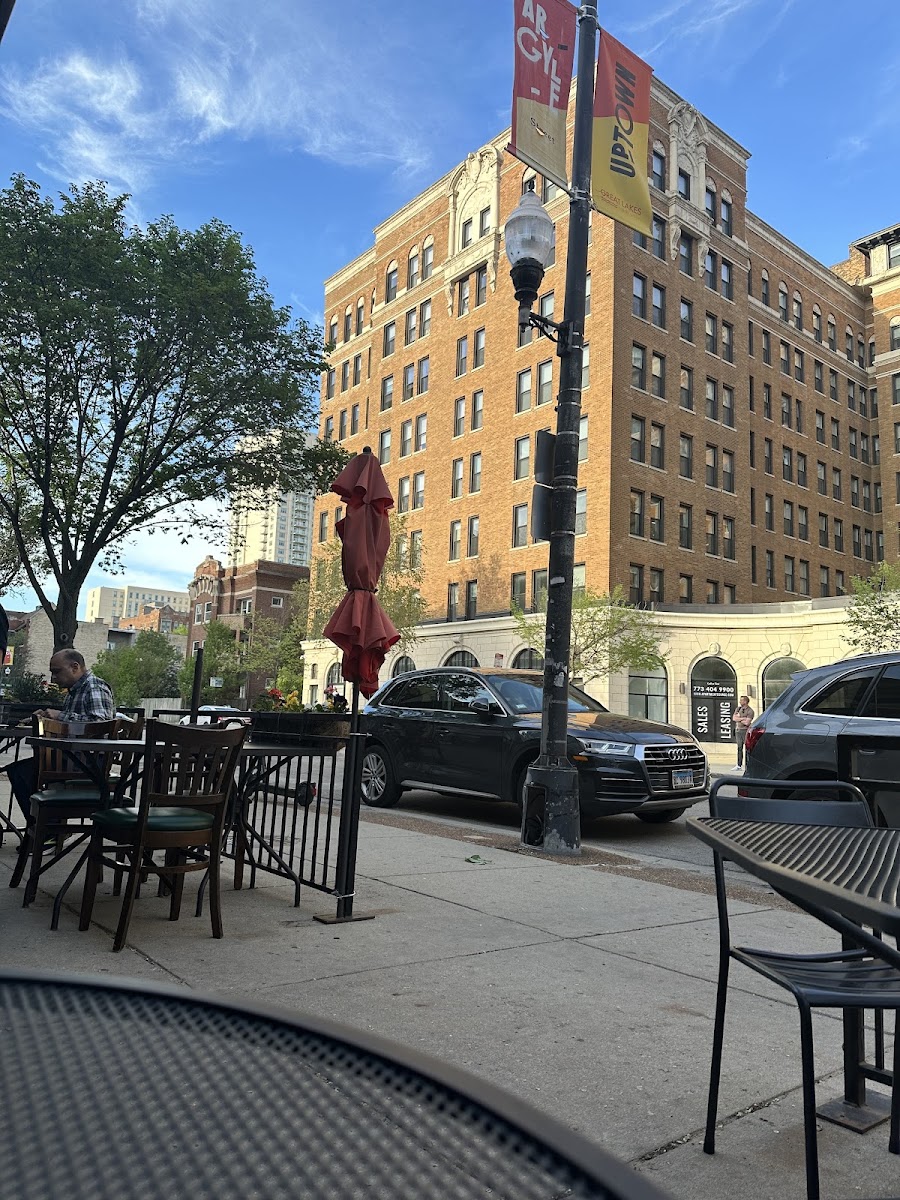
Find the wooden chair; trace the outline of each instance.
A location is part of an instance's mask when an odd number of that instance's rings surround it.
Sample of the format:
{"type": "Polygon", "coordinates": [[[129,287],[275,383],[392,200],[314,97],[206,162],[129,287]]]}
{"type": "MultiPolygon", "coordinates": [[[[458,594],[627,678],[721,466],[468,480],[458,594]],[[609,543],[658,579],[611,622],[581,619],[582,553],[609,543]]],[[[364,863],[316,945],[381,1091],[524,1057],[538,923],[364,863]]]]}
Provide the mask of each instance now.
{"type": "MultiPolygon", "coordinates": [[[[743,964],[791,993],[799,1008],[807,1200],[820,1200],[813,1042],[811,1008],[893,1010],[900,1018],[900,971],[862,948],[814,954],[776,952],[734,945],[730,937],[726,882],[722,856],[717,852],[713,854],[720,941],[720,956],[706,1127],[703,1148],[708,1155],[714,1152],[730,960],[743,964]]],[[[719,778],[710,792],[710,812],[713,817],[733,820],[863,828],[873,826],[872,814],[862,795],[850,784],[834,781],[789,781],[794,797],[784,800],[749,796],[751,790],[771,791],[771,780],[719,778]],[[855,797],[835,800],[819,798],[825,789],[830,793],[855,797]],[[722,787],[738,785],[742,795],[721,794],[722,787]]],[[[900,1023],[895,1029],[889,1151],[900,1154],[900,1023]]]]}
{"type": "MultiPolygon", "coordinates": [[[[39,877],[79,843],[63,846],[63,840],[75,833],[83,836],[91,829],[90,818],[103,801],[105,792],[102,781],[108,781],[113,758],[108,755],[97,773],[102,772],[101,782],[88,776],[60,748],[38,746],[36,756],[37,786],[29,801],[29,813],[10,883],[11,888],[19,885],[30,859],[30,869],[23,896],[23,907],[29,906],[36,896],[39,877]],[[45,848],[52,851],[48,861],[44,861],[45,848]]],[[[117,737],[120,726],[117,720],[74,724],[46,718],[36,718],[37,733],[41,736],[108,739],[117,737]]]]}
{"type": "Polygon", "coordinates": [[[146,752],[138,808],[113,808],[94,813],[79,929],[89,928],[97,886],[104,865],[121,871],[124,857],[128,874],[113,950],[118,951],[124,945],[141,877],[150,871],[162,877],[171,891],[169,920],[178,920],[185,874],[189,872],[209,870],[210,904],[213,937],[222,938],[220,861],[227,806],[246,729],[226,730],[206,727],[174,726],[153,719],[147,722],[146,752]],[[165,862],[154,862],[154,852],[165,851],[165,862]]]}

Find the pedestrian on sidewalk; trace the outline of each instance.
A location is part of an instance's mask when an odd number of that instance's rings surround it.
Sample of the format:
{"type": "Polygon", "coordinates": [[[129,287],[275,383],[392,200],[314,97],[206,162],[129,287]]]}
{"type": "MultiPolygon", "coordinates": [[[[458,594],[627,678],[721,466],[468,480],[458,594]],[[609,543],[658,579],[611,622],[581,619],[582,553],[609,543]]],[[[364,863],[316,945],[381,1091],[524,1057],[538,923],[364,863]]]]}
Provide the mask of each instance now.
{"type": "Polygon", "coordinates": [[[755,716],[755,713],[749,702],[749,696],[741,695],[739,704],[734,711],[732,718],[735,740],[737,744],[737,768],[742,768],[744,761],[744,748],[747,732],[755,716]]]}

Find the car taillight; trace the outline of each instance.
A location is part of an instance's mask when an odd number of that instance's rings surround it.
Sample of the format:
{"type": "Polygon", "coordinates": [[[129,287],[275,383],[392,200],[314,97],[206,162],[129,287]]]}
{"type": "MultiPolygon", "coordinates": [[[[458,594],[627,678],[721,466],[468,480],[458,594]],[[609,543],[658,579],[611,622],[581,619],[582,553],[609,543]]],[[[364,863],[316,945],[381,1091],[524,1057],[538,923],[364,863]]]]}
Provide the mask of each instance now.
{"type": "Polygon", "coordinates": [[[746,735],[745,744],[745,751],[750,754],[765,730],[763,725],[750,727],[746,735]]]}

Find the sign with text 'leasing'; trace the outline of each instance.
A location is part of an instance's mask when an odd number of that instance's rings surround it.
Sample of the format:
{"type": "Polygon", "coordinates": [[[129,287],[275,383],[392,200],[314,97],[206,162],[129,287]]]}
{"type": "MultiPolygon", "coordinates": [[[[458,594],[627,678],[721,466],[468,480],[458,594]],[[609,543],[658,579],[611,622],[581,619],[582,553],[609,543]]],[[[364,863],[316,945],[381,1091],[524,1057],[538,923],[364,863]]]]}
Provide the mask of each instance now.
{"type": "Polygon", "coordinates": [[[521,160],[564,188],[568,188],[566,160],[566,121],[573,69],[576,26],[576,8],[567,0],[514,0],[514,80],[511,141],[508,150],[521,160]]]}
{"type": "Polygon", "coordinates": [[[644,234],[651,233],[652,214],[647,171],[651,68],[605,31],[601,29],[594,106],[592,164],[592,198],[595,208],[606,215],[644,234]]]}

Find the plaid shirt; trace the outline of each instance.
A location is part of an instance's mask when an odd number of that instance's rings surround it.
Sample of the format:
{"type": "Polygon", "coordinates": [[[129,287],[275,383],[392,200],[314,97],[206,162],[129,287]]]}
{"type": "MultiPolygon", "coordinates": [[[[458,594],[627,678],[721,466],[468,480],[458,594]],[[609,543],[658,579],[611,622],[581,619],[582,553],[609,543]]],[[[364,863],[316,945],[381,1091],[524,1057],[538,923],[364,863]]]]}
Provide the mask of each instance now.
{"type": "Polygon", "coordinates": [[[115,716],[115,703],[111,689],[106,682],[88,670],[69,691],[60,713],[60,720],[92,722],[113,720],[115,716]]]}

